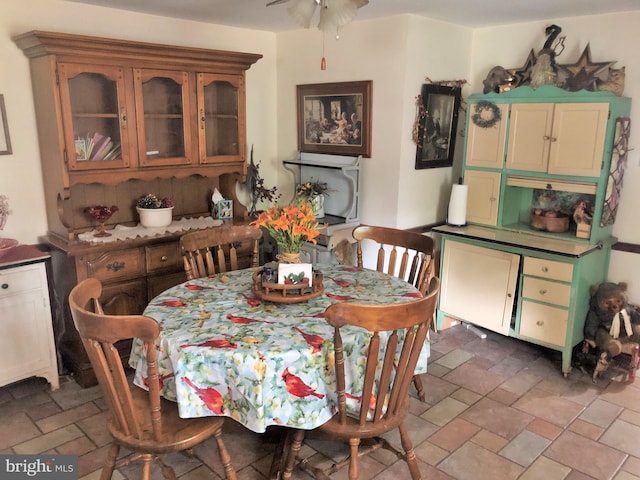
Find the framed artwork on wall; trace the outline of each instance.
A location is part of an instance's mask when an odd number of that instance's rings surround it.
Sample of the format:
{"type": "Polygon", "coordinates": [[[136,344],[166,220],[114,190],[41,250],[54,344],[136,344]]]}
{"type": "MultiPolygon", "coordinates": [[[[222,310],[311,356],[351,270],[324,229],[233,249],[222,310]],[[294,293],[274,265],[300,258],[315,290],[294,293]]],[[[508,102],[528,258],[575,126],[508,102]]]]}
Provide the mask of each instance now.
{"type": "Polygon", "coordinates": [[[371,101],[372,81],[356,81],[350,82],[297,85],[297,109],[298,147],[299,151],[354,156],[359,155],[371,157],[371,101]]]}
{"type": "Polygon", "coordinates": [[[417,147],[415,165],[415,169],[422,169],[452,166],[459,109],[461,100],[461,88],[429,84],[423,84],[421,92],[421,103],[419,107],[419,119],[417,137],[417,147]]]}
{"type": "Polygon", "coordinates": [[[7,155],[12,153],[8,126],[6,113],[4,101],[4,95],[0,94],[0,155],[7,155]]]}

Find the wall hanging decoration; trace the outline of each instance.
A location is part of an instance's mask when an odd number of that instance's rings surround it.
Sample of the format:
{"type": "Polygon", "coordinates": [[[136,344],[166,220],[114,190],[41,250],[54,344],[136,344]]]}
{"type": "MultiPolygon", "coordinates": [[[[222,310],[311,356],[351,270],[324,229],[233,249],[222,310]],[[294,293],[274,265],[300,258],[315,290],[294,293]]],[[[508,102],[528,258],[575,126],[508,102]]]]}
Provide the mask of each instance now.
{"type": "Polygon", "coordinates": [[[495,103],[488,101],[480,101],[474,105],[474,112],[471,117],[472,122],[480,128],[490,128],[497,124],[501,119],[501,112],[499,108],[495,103]]]}
{"type": "Polygon", "coordinates": [[[623,178],[627,163],[627,154],[629,150],[628,146],[630,131],[630,119],[627,117],[621,117],[616,119],[616,125],[614,137],[614,142],[609,177],[601,219],[601,226],[611,225],[615,222],[623,180],[623,178]]]}
{"type": "Polygon", "coordinates": [[[356,81],[352,82],[297,85],[297,105],[298,147],[299,151],[354,156],[361,155],[365,157],[371,157],[371,101],[372,81],[356,81]]]}
{"type": "Polygon", "coordinates": [[[457,87],[434,84],[424,84],[417,100],[418,109],[416,121],[414,128],[414,141],[417,145],[415,168],[420,169],[452,166],[458,116],[461,100],[461,88],[457,87]]]}
{"type": "Polygon", "coordinates": [[[12,152],[7,119],[4,101],[4,95],[0,94],[0,155],[4,155],[11,154],[12,152]]]}

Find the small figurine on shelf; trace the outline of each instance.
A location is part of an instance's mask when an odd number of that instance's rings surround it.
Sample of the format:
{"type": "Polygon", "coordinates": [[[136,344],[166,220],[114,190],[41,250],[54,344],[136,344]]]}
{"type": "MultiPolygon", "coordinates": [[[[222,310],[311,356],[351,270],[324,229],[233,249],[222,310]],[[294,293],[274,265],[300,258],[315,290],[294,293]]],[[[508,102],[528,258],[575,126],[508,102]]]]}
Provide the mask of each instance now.
{"type": "Polygon", "coordinates": [[[576,238],[590,238],[591,226],[594,212],[591,203],[588,201],[579,201],[573,213],[573,218],[576,223],[576,238]]]}
{"type": "Polygon", "coordinates": [[[102,205],[97,206],[85,207],[84,212],[93,219],[99,222],[99,227],[98,232],[94,234],[94,237],[106,237],[111,236],[111,233],[105,231],[105,223],[113,214],[119,210],[117,206],[113,205],[110,207],[102,205]]]}

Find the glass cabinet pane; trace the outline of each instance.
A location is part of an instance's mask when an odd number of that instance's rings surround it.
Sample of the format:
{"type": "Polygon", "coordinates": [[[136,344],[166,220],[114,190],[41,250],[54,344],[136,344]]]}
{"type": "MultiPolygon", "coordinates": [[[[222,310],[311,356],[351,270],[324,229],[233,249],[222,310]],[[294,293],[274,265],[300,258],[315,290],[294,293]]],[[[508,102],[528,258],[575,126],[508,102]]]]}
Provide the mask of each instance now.
{"type": "Polygon", "coordinates": [[[95,69],[84,65],[63,64],[59,66],[61,81],[61,94],[63,98],[63,120],[65,124],[65,137],[69,169],[74,170],[102,169],[129,166],[129,157],[123,158],[122,143],[128,144],[126,136],[126,110],[124,98],[124,78],[122,69],[109,67],[95,69]],[[124,132],[125,139],[121,138],[124,132]]]}
{"type": "Polygon", "coordinates": [[[138,120],[139,136],[144,131],[144,141],[139,137],[139,157],[142,165],[174,165],[190,163],[189,126],[188,74],[184,72],[167,72],[152,70],[136,70],[136,87],[138,111],[138,120]]]}
{"type": "Polygon", "coordinates": [[[200,142],[201,152],[205,152],[203,162],[209,163],[239,159],[243,158],[244,133],[241,129],[242,122],[240,116],[244,108],[240,105],[242,78],[238,76],[199,74],[199,90],[200,142]]]}

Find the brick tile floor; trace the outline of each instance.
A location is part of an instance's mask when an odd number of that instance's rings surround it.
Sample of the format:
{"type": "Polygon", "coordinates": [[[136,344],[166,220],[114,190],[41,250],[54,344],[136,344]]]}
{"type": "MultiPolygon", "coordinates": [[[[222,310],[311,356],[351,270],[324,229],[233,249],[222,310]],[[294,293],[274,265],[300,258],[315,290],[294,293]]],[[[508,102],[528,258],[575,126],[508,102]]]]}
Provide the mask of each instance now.
{"type": "MultiPolygon", "coordinates": [[[[425,404],[413,396],[408,426],[424,478],[432,480],[510,480],[640,480],[640,380],[632,384],[622,382],[606,372],[597,384],[592,383],[589,375],[575,368],[566,379],[560,374],[561,355],[554,351],[488,332],[485,340],[459,325],[432,335],[432,355],[428,373],[422,377],[428,395],[425,404]]],[[[0,388],[0,454],[58,453],[79,455],[80,479],[98,480],[109,442],[105,428],[106,408],[98,387],[82,389],[70,378],[62,377],[60,390],[51,393],[44,379],[30,379],[0,388]]],[[[265,480],[275,447],[275,437],[269,434],[257,435],[228,420],[225,426],[225,439],[240,480],[265,480]]],[[[179,453],[168,455],[165,460],[173,466],[180,479],[221,479],[222,475],[214,440],[209,440],[196,449],[197,459],[179,453]]],[[[362,461],[361,480],[409,479],[406,466],[387,451],[379,451],[362,461]]],[[[317,464],[342,455],[343,450],[332,443],[314,440],[305,445],[301,453],[317,464]]],[[[115,472],[113,478],[119,480],[139,478],[140,466],[135,463],[115,472]]],[[[306,480],[310,478],[305,472],[296,469],[293,480],[306,480]]],[[[347,473],[345,469],[331,476],[335,480],[347,479],[347,473]]],[[[161,478],[159,470],[154,468],[153,479],[161,478]]],[[[397,443],[397,435],[389,435],[389,441],[397,443]]]]}

